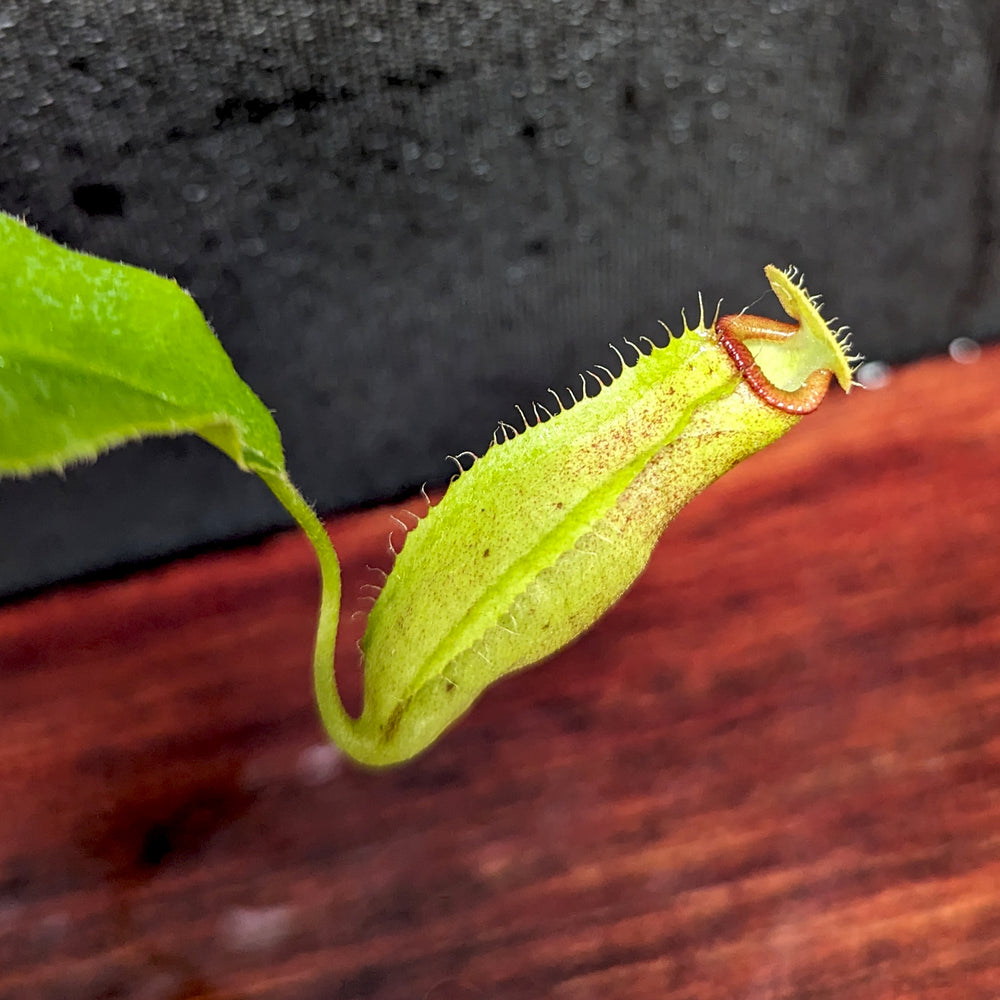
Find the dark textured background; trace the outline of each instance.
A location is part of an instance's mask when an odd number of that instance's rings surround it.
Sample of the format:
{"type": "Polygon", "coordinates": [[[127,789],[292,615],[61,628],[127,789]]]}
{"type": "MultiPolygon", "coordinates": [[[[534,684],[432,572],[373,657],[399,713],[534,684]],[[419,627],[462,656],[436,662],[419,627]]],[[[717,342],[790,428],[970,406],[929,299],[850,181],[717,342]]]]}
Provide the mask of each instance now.
{"type": "MultiPolygon", "coordinates": [[[[171,274],[195,294],[243,375],[277,413],[294,478],[323,511],[403,493],[448,477],[447,453],[485,448],[497,419],[611,354],[608,340],[657,334],[656,319],[673,322],[700,290],[737,310],[763,292],[761,265],[796,263],[855,330],[855,345],[869,357],[896,362],[943,350],[956,335],[990,338],[1000,326],[995,238],[1000,26],[996,5],[969,0],[896,2],[497,0],[326,2],[300,0],[3,0],[0,10],[0,204],[67,244],[171,274]]],[[[0,592],[10,594],[58,579],[265,530],[282,520],[265,489],[196,439],[134,445],[60,478],[0,483],[0,592]]]]}

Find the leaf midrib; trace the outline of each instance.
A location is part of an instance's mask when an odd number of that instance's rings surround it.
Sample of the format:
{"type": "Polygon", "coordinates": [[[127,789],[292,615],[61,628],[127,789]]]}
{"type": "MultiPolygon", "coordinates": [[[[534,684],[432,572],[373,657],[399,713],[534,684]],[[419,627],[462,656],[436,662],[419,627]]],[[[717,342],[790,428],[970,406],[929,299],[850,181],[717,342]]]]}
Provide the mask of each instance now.
{"type": "MultiPolygon", "coordinates": [[[[93,441],[98,449],[113,448],[120,444],[152,434],[173,435],[179,433],[193,433],[204,438],[216,447],[221,445],[204,434],[212,427],[231,427],[242,461],[231,453],[229,457],[248,468],[273,468],[273,464],[248,443],[249,426],[230,409],[182,402],[171,395],[153,390],[140,381],[123,377],[120,373],[55,352],[33,351],[20,345],[11,350],[0,348],[0,357],[40,372],[49,367],[58,372],[62,369],[69,375],[80,375],[97,383],[105,381],[116,387],[124,394],[151,399],[161,411],[160,419],[144,420],[104,419],[105,429],[93,441]]],[[[91,450],[68,443],[23,456],[18,462],[10,458],[0,459],[0,479],[9,474],[21,474],[34,466],[56,468],[89,456],[91,450]]]]}
{"type": "Polygon", "coordinates": [[[173,396],[154,389],[140,381],[125,377],[121,372],[111,370],[91,362],[85,362],[73,355],[35,350],[24,345],[15,345],[11,348],[6,347],[0,340],[0,359],[12,358],[16,361],[47,365],[57,369],[62,366],[70,371],[92,377],[113,381],[137,393],[178,408],[186,405],[173,396]]]}

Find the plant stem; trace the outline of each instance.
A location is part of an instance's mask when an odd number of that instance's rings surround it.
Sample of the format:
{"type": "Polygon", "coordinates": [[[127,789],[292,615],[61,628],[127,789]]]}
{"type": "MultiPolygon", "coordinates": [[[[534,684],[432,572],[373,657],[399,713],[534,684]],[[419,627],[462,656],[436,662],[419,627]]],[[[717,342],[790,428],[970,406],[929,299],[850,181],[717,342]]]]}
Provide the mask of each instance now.
{"type": "Polygon", "coordinates": [[[334,665],[334,658],[341,600],[341,582],[339,564],[334,548],[324,527],[315,513],[286,475],[260,469],[254,469],[306,534],[316,553],[321,572],[321,595],[314,654],[313,674],[316,697],[322,721],[328,733],[342,749],[356,759],[364,760],[370,757],[370,749],[366,752],[367,740],[362,736],[357,721],[347,713],[337,689],[334,665]]]}

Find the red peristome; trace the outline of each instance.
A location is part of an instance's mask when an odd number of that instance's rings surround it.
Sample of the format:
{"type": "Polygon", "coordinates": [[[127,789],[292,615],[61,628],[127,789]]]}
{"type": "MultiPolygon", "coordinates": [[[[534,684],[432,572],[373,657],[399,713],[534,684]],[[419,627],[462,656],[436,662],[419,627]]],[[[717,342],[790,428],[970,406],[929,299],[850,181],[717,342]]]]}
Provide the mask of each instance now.
{"type": "Polygon", "coordinates": [[[779,341],[786,339],[799,330],[799,326],[749,314],[738,314],[719,318],[715,324],[716,335],[751,389],[768,404],[783,411],[798,415],[804,415],[816,409],[825,397],[833,373],[827,369],[819,369],[811,373],[800,387],[794,390],[784,390],[773,384],[758,366],[744,339],[779,341]]]}

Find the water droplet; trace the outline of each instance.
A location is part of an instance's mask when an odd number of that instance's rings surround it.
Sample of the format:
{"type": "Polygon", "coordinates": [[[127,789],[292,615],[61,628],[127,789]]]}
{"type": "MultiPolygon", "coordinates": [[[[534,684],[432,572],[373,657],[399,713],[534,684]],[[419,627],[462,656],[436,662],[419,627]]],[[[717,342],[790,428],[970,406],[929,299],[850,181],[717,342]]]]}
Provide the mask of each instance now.
{"type": "Polygon", "coordinates": [[[713,95],[721,93],[726,88],[726,76],[722,73],[713,73],[707,79],[705,83],[705,88],[708,93],[713,95]]]}
{"type": "Polygon", "coordinates": [[[208,189],[202,185],[191,183],[183,186],[181,193],[184,200],[192,204],[197,204],[205,201],[208,195],[208,189]]]}
{"type": "Polygon", "coordinates": [[[870,361],[863,364],[855,374],[855,379],[859,385],[866,389],[873,390],[882,388],[888,384],[891,378],[891,369],[886,363],[879,361],[870,361]]]}
{"type": "Polygon", "coordinates": [[[526,97],[528,92],[528,87],[524,81],[516,81],[511,87],[511,96],[516,99],[522,99],[526,97]]]}
{"type": "Polygon", "coordinates": [[[589,146],[584,149],[583,156],[584,162],[590,166],[595,166],[601,162],[601,154],[600,149],[594,146],[589,146]]]}
{"type": "Polygon", "coordinates": [[[525,268],[519,264],[513,264],[506,267],[505,276],[509,285],[518,285],[522,283],[526,274],[525,268]]]}
{"type": "Polygon", "coordinates": [[[581,44],[578,50],[578,57],[583,61],[590,61],[598,54],[598,45],[594,40],[588,39],[581,44]]]}
{"type": "Polygon", "coordinates": [[[41,165],[41,161],[38,157],[31,154],[27,154],[21,158],[21,167],[24,172],[33,172],[39,169],[41,165]]]}
{"type": "Polygon", "coordinates": [[[669,125],[672,130],[676,130],[685,131],[689,129],[691,124],[691,109],[683,108],[674,113],[671,117],[669,125]]]}
{"type": "Polygon", "coordinates": [[[226,913],[222,919],[222,937],[230,951],[247,952],[260,951],[274,947],[288,938],[292,930],[292,910],[287,906],[273,906],[269,907],[235,907],[226,913]]]}
{"type": "Polygon", "coordinates": [[[332,743],[318,743],[306,748],[300,754],[296,763],[296,771],[299,777],[307,786],[318,786],[327,783],[341,770],[344,758],[342,751],[332,743]]]}
{"type": "Polygon", "coordinates": [[[948,350],[949,356],[955,361],[962,364],[973,364],[980,360],[981,354],[981,347],[976,341],[968,337],[961,336],[952,340],[949,345],[948,350]]]}
{"type": "Polygon", "coordinates": [[[715,101],[711,108],[711,113],[714,120],[721,121],[728,119],[730,114],[730,107],[727,101],[715,101]]]}
{"type": "Polygon", "coordinates": [[[420,145],[415,142],[409,141],[402,144],[402,154],[405,161],[412,162],[419,159],[422,151],[420,145]]]}
{"type": "Polygon", "coordinates": [[[281,108],[273,115],[273,120],[278,127],[288,127],[295,123],[295,112],[290,108],[281,108]]]}
{"type": "Polygon", "coordinates": [[[363,30],[363,35],[367,41],[373,44],[377,44],[381,41],[383,36],[381,29],[373,25],[368,25],[363,30]]]}
{"type": "Polygon", "coordinates": [[[593,82],[593,77],[587,70],[581,70],[575,74],[575,82],[577,87],[584,90],[590,87],[593,82]]]}
{"type": "Polygon", "coordinates": [[[427,168],[431,170],[439,170],[444,166],[445,160],[441,153],[436,151],[431,151],[424,159],[424,163],[427,168]]]}
{"type": "Polygon", "coordinates": [[[229,170],[238,183],[244,183],[249,179],[253,171],[253,167],[249,161],[243,158],[238,158],[229,162],[229,170]]]}

